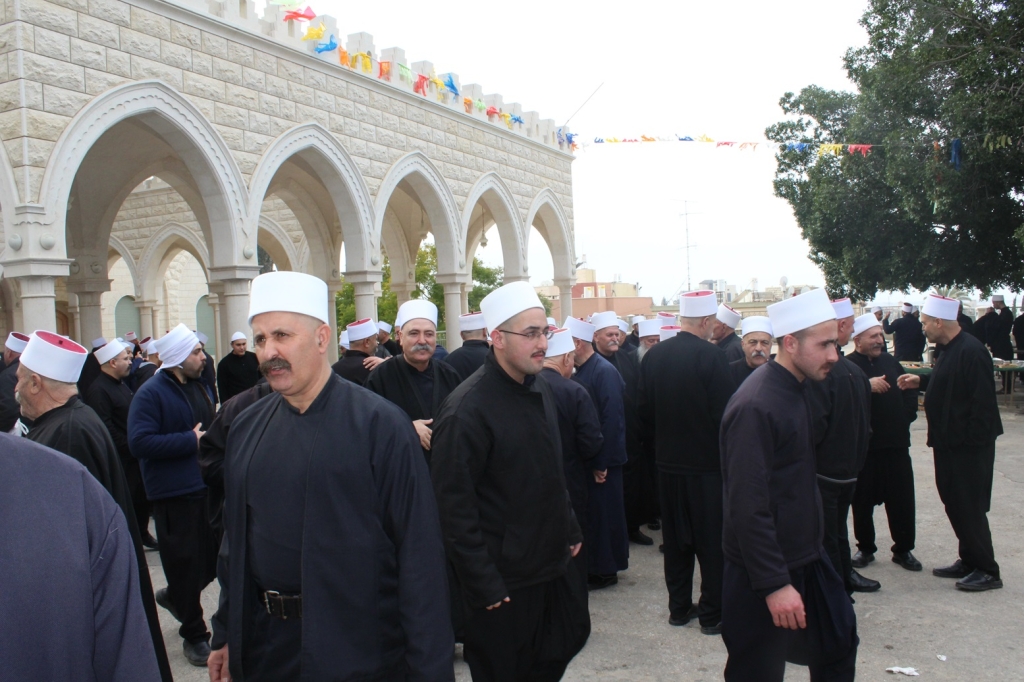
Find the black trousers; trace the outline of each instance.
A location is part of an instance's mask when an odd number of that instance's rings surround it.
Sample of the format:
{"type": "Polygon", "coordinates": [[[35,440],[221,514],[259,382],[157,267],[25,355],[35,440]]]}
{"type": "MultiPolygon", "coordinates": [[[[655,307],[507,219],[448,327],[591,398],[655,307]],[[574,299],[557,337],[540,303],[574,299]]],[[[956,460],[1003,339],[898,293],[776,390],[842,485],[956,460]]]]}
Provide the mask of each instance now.
{"type": "Polygon", "coordinates": [[[146,496],[143,480],[139,463],[135,458],[130,456],[120,458],[140,534],[144,540],[149,534],[149,522],[152,511],[152,505],[146,496]]]}
{"type": "Polygon", "coordinates": [[[253,606],[250,624],[247,629],[241,657],[245,680],[252,682],[288,680],[299,680],[301,673],[302,619],[290,619],[286,620],[269,615],[261,603],[253,606]]]}
{"type": "Polygon", "coordinates": [[[660,517],[658,498],[657,478],[652,456],[647,453],[639,453],[630,458],[623,467],[623,484],[627,529],[630,533],[639,530],[642,525],[653,522],[660,517]]]}
{"type": "Polygon", "coordinates": [[[510,591],[509,596],[510,601],[493,610],[482,608],[472,609],[467,612],[464,645],[464,657],[469,667],[474,682],[518,682],[538,679],[536,667],[539,651],[548,585],[544,583],[510,591]]]}
{"type": "Polygon", "coordinates": [[[934,449],[936,487],[958,541],[960,559],[969,567],[999,577],[999,567],[996,562],[987,515],[990,508],[994,468],[995,447],[994,443],[974,449],[953,451],[934,449]]]}
{"type": "Polygon", "coordinates": [[[858,478],[852,504],[855,537],[860,551],[873,554],[877,551],[875,529],[873,519],[874,507],[881,504],[885,505],[891,537],[894,543],[891,549],[892,553],[904,553],[914,550],[916,537],[915,524],[915,489],[912,463],[908,447],[869,450],[864,467],[858,478]]]}
{"type": "Polygon", "coordinates": [[[856,483],[839,483],[824,479],[819,476],[818,481],[822,502],[824,526],[824,547],[836,571],[841,577],[849,590],[849,577],[853,569],[848,533],[848,517],[854,494],[856,483]]]}
{"type": "Polygon", "coordinates": [[[153,501],[153,512],[160,556],[168,586],[167,595],[181,622],[179,634],[185,641],[194,642],[210,639],[204,618],[200,598],[202,591],[216,576],[217,548],[209,523],[205,490],[198,493],[153,501]]]}
{"type": "Polygon", "coordinates": [[[723,504],[722,481],[720,473],[695,474],[675,474],[659,472],[659,478],[664,546],[664,568],[671,617],[683,619],[692,605],[695,557],[700,563],[701,583],[698,615],[701,626],[713,626],[721,623],[723,553],[722,548],[722,508],[723,504]]]}

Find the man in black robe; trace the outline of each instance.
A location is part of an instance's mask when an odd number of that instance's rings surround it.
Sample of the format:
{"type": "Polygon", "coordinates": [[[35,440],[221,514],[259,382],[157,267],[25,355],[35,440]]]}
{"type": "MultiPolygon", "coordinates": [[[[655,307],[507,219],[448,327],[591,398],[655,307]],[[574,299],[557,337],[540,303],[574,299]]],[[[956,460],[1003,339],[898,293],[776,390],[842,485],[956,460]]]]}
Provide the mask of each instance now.
{"type": "Polygon", "coordinates": [[[381,364],[370,375],[365,384],[367,388],[402,408],[412,422],[420,441],[424,457],[429,465],[431,446],[432,422],[445,399],[461,382],[461,378],[452,367],[435,359],[437,307],[432,303],[422,299],[413,299],[400,307],[396,324],[400,328],[401,354],[381,364]]]}
{"type": "Polygon", "coordinates": [[[344,333],[347,338],[349,344],[344,354],[332,367],[333,371],[343,378],[363,387],[372,370],[385,361],[375,355],[378,345],[377,336],[378,332],[376,324],[370,318],[356,321],[348,325],[344,333]]]}
{"type": "MultiPolygon", "coordinates": [[[[883,312],[881,306],[873,306],[870,311],[875,317],[877,321],[881,324],[883,320],[883,312]]],[[[888,345],[888,341],[883,332],[883,351],[887,353],[889,352],[888,345]]]]}
{"type": "Polygon", "coordinates": [[[737,360],[743,359],[744,355],[740,337],[735,333],[742,320],[741,314],[723,302],[718,308],[712,342],[720,348],[726,355],[727,362],[731,363],[737,360]]]}
{"type": "Polygon", "coordinates": [[[625,348],[638,349],[640,344],[640,334],[638,326],[640,321],[646,319],[641,315],[635,315],[630,320],[629,331],[621,345],[625,348]]]}
{"type": "Polygon", "coordinates": [[[103,423],[92,409],[79,399],[75,381],[80,375],[86,352],[81,346],[50,332],[38,331],[33,334],[17,368],[18,376],[17,393],[23,416],[32,422],[27,439],[63,453],[81,463],[109,493],[123,513],[136,557],[135,568],[139,578],[130,582],[137,585],[162,679],[168,682],[172,679],[154,599],[152,584],[130,493],[120,463],[116,447],[103,423]]]}
{"type": "Polygon", "coordinates": [[[482,313],[478,312],[460,315],[459,321],[462,346],[454,351],[444,358],[444,362],[454,368],[462,380],[466,379],[482,366],[490,348],[482,313]]]}
{"type": "Polygon", "coordinates": [[[215,638],[209,664],[211,679],[278,680],[453,680],[453,638],[450,630],[443,546],[429,474],[407,419],[394,405],[335,375],[327,359],[332,337],[326,283],[303,273],[273,272],[254,279],[251,290],[250,321],[263,372],[274,392],[237,416],[229,433],[224,471],[226,493],[225,532],[218,569],[221,586],[220,606],[213,620],[215,638]]]}
{"type": "Polygon", "coordinates": [[[923,357],[922,352],[925,341],[921,323],[913,314],[913,305],[905,302],[902,306],[902,317],[890,324],[888,312],[883,319],[883,329],[886,334],[892,334],[894,342],[894,356],[897,361],[910,361],[921,362],[923,357]]]}
{"type": "Polygon", "coordinates": [[[716,327],[716,306],[714,292],[688,292],[681,296],[680,333],[656,346],[647,353],[641,366],[639,411],[644,421],[643,433],[649,440],[648,447],[655,452],[658,467],[664,539],[664,575],[669,597],[670,624],[681,627],[697,616],[703,634],[716,635],[721,632],[722,613],[721,606],[723,558],[722,551],[722,486],[719,438],[722,416],[734,388],[725,354],[709,342],[716,327]],[[693,579],[695,560],[699,561],[701,578],[699,604],[693,604],[693,579]]]}
{"type": "Polygon", "coordinates": [[[0,574],[4,578],[0,595],[0,656],[5,680],[60,680],[64,682],[134,682],[138,680],[172,679],[158,664],[141,597],[140,577],[147,572],[138,568],[125,516],[111,496],[78,461],[28,440],[0,433],[0,512],[4,521],[0,526],[0,574]]]}
{"type": "Polygon", "coordinates": [[[481,302],[493,348],[483,368],[453,391],[437,416],[431,470],[447,550],[468,608],[464,656],[475,682],[558,679],[589,633],[589,617],[580,599],[578,582],[566,576],[570,557],[579,554],[582,538],[566,489],[556,403],[547,381],[540,375],[550,332],[541,302],[528,282],[515,282],[497,289],[481,302]],[[577,616],[571,637],[560,617],[568,602],[577,616]]]}
{"type": "Polygon", "coordinates": [[[392,357],[400,355],[402,351],[399,345],[391,336],[394,327],[389,323],[381,320],[377,322],[378,330],[378,350],[383,349],[392,357]]]}
{"type": "Polygon", "coordinates": [[[915,495],[914,478],[909,448],[911,442],[910,425],[918,416],[918,391],[897,389],[898,377],[904,373],[902,366],[883,350],[883,330],[872,314],[856,318],[853,338],[856,350],[847,358],[862,370],[869,379],[871,387],[871,435],[866,461],[859,475],[852,503],[854,530],[859,550],[852,559],[853,568],[863,568],[873,561],[876,550],[873,512],[876,505],[884,504],[892,540],[892,561],[911,571],[920,571],[923,565],[911,554],[915,546],[915,495]]]}
{"type": "Polygon", "coordinates": [[[159,367],[160,362],[155,343],[151,337],[148,337],[141,342],[142,354],[134,359],[132,365],[132,370],[126,383],[133,392],[137,393],[143,384],[151,378],[159,367]]]}
{"type": "MultiPolygon", "coordinates": [[[[964,313],[962,301],[960,302],[958,312],[957,321],[962,330],[968,333],[973,333],[973,329],[974,321],[969,316],[964,313]]],[[[1013,332],[1015,337],[1017,333],[1015,324],[1013,332]]],[[[1022,334],[1024,334],[1024,329],[1022,329],[1022,334]]]]}
{"type": "Polygon", "coordinates": [[[731,398],[723,418],[720,438],[724,495],[723,532],[724,567],[722,635],[729,655],[724,674],[726,682],[777,682],[783,680],[787,661],[810,666],[811,680],[854,681],[858,640],[855,615],[842,581],[824,551],[822,511],[816,472],[816,457],[806,381],[822,381],[838,359],[836,315],[824,290],[816,289],[767,307],[778,344],[777,357],[748,378],[731,398]]]}
{"type": "MultiPolygon", "coordinates": [[[[77,381],[78,391],[79,395],[85,395],[92,383],[101,374],[98,362],[91,352],[87,357],[80,376],[77,381]]],[[[103,337],[98,337],[92,341],[92,351],[94,352],[107,344],[107,340],[103,337]]]]}
{"type": "Polygon", "coordinates": [[[1016,349],[1016,356],[1018,360],[1024,359],[1024,311],[1014,321],[1011,331],[1014,341],[1016,349]]]}
{"type": "Polygon", "coordinates": [[[221,359],[217,366],[216,378],[220,401],[224,404],[236,395],[253,387],[260,380],[259,363],[255,354],[247,350],[247,336],[242,332],[235,332],[231,339],[231,352],[221,359]]]}
{"type": "Polygon", "coordinates": [[[743,319],[741,333],[741,347],[744,357],[729,364],[734,386],[737,389],[757,368],[767,363],[771,358],[771,349],[774,341],[769,318],[761,316],[751,316],[743,319]]]}
{"type": "Polygon", "coordinates": [[[0,374],[0,432],[9,433],[18,421],[20,414],[20,407],[15,397],[15,387],[17,383],[17,370],[20,360],[20,356],[29,340],[28,336],[20,332],[10,332],[5,342],[4,349],[5,368],[0,374]]]}
{"type": "Polygon", "coordinates": [[[993,357],[1005,360],[1013,359],[1013,349],[1010,339],[1011,332],[1014,324],[1013,315],[1006,306],[1003,295],[992,295],[992,304],[995,315],[993,320],[989,324],[987,332],[987,342],[993,357]]]}
{"type": "Polygon", "coordinates": [[[992,379],[992,359],[979,341],[961,331],[956,321],[956,301],[931,295],[926,302],[922,317],[926,334],[931,342],[943,345],[944,349],[931,374],[922,377],[906,374],[899,377],[898,385],[901,390],[919,388],[925,391],[925,410],[928,423],[928,445],[934,449],[936,487],[959,543],[959,557],[951,566],[933,569],[933,575],[958,579],[956,586],[962,590],[979,591],[1003,587],[995,557],[987,515],[990,508],[994,470],[995,440],[1003,431],[992,379]]]}

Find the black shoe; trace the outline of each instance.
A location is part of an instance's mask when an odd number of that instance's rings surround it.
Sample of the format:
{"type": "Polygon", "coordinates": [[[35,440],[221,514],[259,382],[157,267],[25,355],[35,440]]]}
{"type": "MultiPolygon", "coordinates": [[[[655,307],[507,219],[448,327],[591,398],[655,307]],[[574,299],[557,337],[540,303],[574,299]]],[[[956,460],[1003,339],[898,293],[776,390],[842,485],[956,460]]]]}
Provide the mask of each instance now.
{"type": "Polygon", "coordinates": [[[691,620],[697,616],[698,610],[698,606],[693,603],[684,616],[678,618],[670,615],[669,624],[673,626],[686,626],[691,620]]]}
{"type": "Polygon", "coordinates": [[[932,571],[933,575],[937,577],[961,579],[966,577],[972,573],[972,569],[963,564],[962,560],[958,559],[951,565],[944,567],[934,568],[932,571]]]}
{"type": "Polygon", "coordinates": [[[861,551],[857,551],[852,558],[852,566],[855,568],[863,568],[876,559],[873,553],[868,553],[861,551]]]}
{"type": "Polygon", "coordinates": [[[618,582],[617,574],[605,575],[595,575],[593,574],[588,576],[588,590],[594,590],[603,589],[617,584],[618,582]]]}
{"type": "Polygon", "coordinates": [[[848,588],[855,592],[874,592],[879,590],[881,586],[879,582],[874,580],[869,579],[861,575],[855,570],[851,570],[848,579],[848,588]]]}
{"type": "Polygon", "coordinates": [[[663,554],[665,553],[664,543],[660,543],[662,544],[659,544],[659,552],[663,554]]]}
{"type": "Polygon", "coordinates": [[[975,570],[966,577],[956,582],[956,587],[961,590],[976,592],[1002,588],[1003,584],[1000,578],[986,573],[980,570],[975,570]]]}
{"type": "Polygon", "coordinates": [[[647,546],[653,545],[654,540],[637,529],[629,532],[629,540],[635,544],[647,546]]]}
{"type": "Polygon", "coordinates": [[[201,640],[194,643],[183,641],[183,651],[186,658],[190,664],[199,667],[206,667],[211,651],[209,644],[206,640],[201,640]]]}
{"type": "Polygon", "coordinates": [[[656,531],[661,530],[661,525],[660,521],[654,521],[646,525],[649,530],[656,531]]]}
{"type": "Polygon", "coordinates": [[[181,623],[181,620],[176,611],[173,605],[168,598],[167,588],[161,588],[154,593],[156,603],[165,609],[177,620],[181,623]]]}
{"type": "Polygon", "coordinates": [[[142,537],[141,542],[146,550],[157,551],[159,550],[158,541],[151,534],[147,533],[142,537]]]}
{"type": "Polygon", "coordinates": [[[892,562],[897,564],[910,571],[921,571],[923,567],[920,561],[916,559],[910,551],[902,553],[893,553],[892,562]]]}
{"type": "Polygon", "coordinates": [[[721,635],[722,628],[721,627],[721,621],[718,624],[710,626],[701,626],[701,630],[702,634],[709,635],[721,635]]]}

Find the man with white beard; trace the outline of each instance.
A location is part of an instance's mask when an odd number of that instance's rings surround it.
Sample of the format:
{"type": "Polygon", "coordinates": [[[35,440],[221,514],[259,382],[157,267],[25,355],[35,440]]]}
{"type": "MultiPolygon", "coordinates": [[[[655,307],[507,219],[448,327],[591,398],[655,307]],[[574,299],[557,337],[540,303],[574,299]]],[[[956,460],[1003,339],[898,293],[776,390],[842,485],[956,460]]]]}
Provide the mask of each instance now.
{"type": "Polygon", "coordinates": [[[773,338],[771,324],[769,318],[761,316],[754,316],[743,319],[741,332],[742,338],[741,345],[743,357],[730,363],[730,369],[737,389],[755,369],[769,362],[773,338]]]}
{"type": "Polygon", "coordinates": [[[640,320],[637,324],[639,339],[637,347],[637,356],[640,361],[652,347],[660,342],[660,329],[665,323],[659,318],[640,320]]]}

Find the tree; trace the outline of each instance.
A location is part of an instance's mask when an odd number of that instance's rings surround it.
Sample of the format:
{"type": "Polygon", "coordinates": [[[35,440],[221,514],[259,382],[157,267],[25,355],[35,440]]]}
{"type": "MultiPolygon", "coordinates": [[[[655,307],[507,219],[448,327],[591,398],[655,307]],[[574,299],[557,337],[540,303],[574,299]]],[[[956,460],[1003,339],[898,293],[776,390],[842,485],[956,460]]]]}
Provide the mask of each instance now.
{"type": "Polygon", "coordinates": [[[880,289],[927,289],[933,285],[965,288],[1024,287],[1024,207],[1021,202],[1024,179],[1024,148],[1009,143],[1019,138],[1024,112],[1024,14],[1005,3],[972,3],[959,0],[873,0],[862,21],[870,36],[866,47],[846,52],[846,68],[860,93],[835,92],[812,86],[784,95],[779,104],[789,118],[766,129],[768,138],[781,143],[813,143],[809,146],[787,145],[778,152],[775,193],[789,202],[811,248],[810,258],[823,269],[830,294],[868,299],[880,289]],[[867,156],[848,153],[820,155],[816,144],[869,143],[876,145],[867,156]]]}

